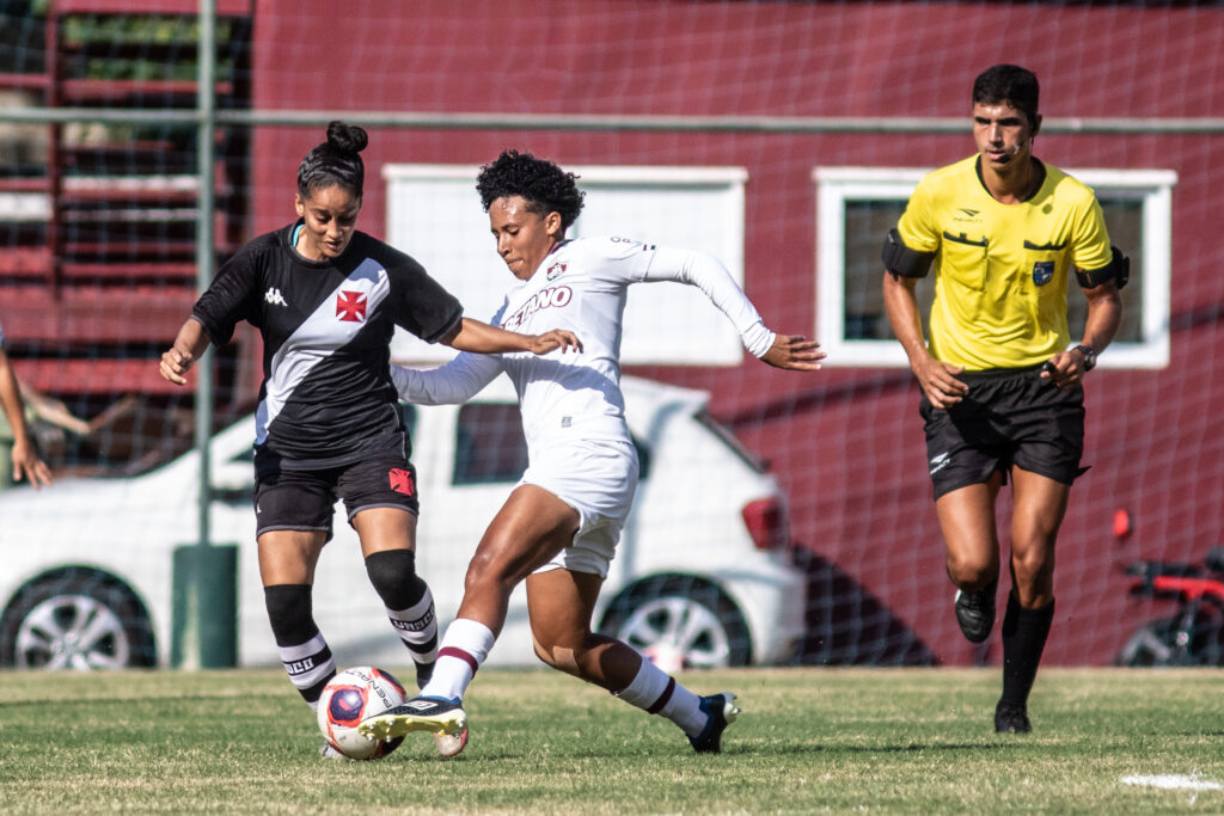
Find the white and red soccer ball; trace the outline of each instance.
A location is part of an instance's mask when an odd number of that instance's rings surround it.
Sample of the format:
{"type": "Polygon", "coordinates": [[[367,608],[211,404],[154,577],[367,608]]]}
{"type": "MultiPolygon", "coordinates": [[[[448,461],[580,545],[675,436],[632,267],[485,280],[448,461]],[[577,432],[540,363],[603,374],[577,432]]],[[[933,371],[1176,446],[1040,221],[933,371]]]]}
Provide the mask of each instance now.
{"type": "Polygon", "coordinates": [[[336,750],[350,759],[361,760],[379,759],[395,750],[402,741],[402,737],[386,742],[364,736],[357,729],[363,719],[383,712],[405,702],[407,694],[402,684],[390,673],[376,667],[362,666],[350,668],[337,674],[325,687],[319,699],[317,710],[318,724],[327,742],[336,750]]]}

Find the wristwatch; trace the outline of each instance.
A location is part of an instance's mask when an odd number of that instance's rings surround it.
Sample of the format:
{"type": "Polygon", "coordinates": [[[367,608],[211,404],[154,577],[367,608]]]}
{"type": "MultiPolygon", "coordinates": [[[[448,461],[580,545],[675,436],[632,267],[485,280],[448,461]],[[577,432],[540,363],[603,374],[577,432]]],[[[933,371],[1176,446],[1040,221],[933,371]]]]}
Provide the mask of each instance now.
{"type": "Polygon", "coordinates": [[[1085,372],[1090,371],[1096,366],[1097,360],[1097,351],[1089,345],[1080,343],[1072,346],[1067,351],[1078,351],[1081,355],[1083,359],[1083,363],[1082,367],[1085,372]]]}

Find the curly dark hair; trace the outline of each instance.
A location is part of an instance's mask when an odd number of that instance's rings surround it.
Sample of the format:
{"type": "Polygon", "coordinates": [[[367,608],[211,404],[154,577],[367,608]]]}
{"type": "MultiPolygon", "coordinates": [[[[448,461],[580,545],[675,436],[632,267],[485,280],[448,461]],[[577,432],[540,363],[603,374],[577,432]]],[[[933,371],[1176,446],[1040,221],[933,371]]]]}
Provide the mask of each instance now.
{"type": "Polygon", "coordinates": [[[561,215],[563,231],[572,225],[582,211],[584,192],[579,190],[576,183],[578,176],[563,170],[554,163],[514,150],[506,150],[493,162],[482,167],[476,185],[486,212],[497,198],[519,195],[527,202],[528,210],[541,216],[553,211],[561,215]]]}

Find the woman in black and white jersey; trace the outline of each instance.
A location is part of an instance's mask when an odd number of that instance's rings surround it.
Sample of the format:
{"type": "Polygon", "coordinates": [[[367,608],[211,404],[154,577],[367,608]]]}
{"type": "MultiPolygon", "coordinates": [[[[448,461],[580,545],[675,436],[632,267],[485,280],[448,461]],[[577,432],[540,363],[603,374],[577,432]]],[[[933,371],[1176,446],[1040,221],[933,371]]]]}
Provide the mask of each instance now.
{"type": "Polygon", "coordinates": [[[407,436],[397,409],[397,393],[389,375],[389,344],[396,325],[426,341],[478,353],[517,351],[539,354],[578,346],[572,332],[518,335],[463,317],[461,305],[412,258],[354,228],[362,203],[364,168],[360,153],[368,141],[363,129],[335,121],[328,126],[327,140],[307,153],[298,170],[295,223],[252,240],[222,267],[161,359],[160,375],[178,385],[209,344],[226,344],[240,319],[259,328],[264,344],[255,451],[258,552],[268,614],[286,670],[298,691],[313,708],[336,665],[312,616],[311,591],[316,563],[332,531],[332,509],[337,497],[344,499],[349,522],[359,535],[368,575],[416,666],[418,686],[432,674],[437,642],[433,600],[427,584],[415,573],[415,535],[418,504],[407,436]]]}

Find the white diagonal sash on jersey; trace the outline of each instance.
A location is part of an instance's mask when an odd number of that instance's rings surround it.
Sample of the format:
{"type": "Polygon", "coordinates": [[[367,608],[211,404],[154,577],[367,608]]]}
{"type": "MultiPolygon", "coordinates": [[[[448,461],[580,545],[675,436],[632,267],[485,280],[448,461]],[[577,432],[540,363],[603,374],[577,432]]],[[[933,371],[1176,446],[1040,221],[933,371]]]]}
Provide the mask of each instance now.
{"type": "Polygon", "coordinates": [[[276,419],[295,389],[315,367],[353,339],[366,323],[389,293],[389,278],[382,265],[368,257],[360,263],[349,276],[324,299],[316,309],[284,342],[273,357],[264,400],[260,403],[256,415],[256,446],[267,441],[269,425],[276,419]],[[356,291],[365,297],[365,318],[359,321],[339,320],[336,311],[336,305],[342,291],[356,291]]]}

